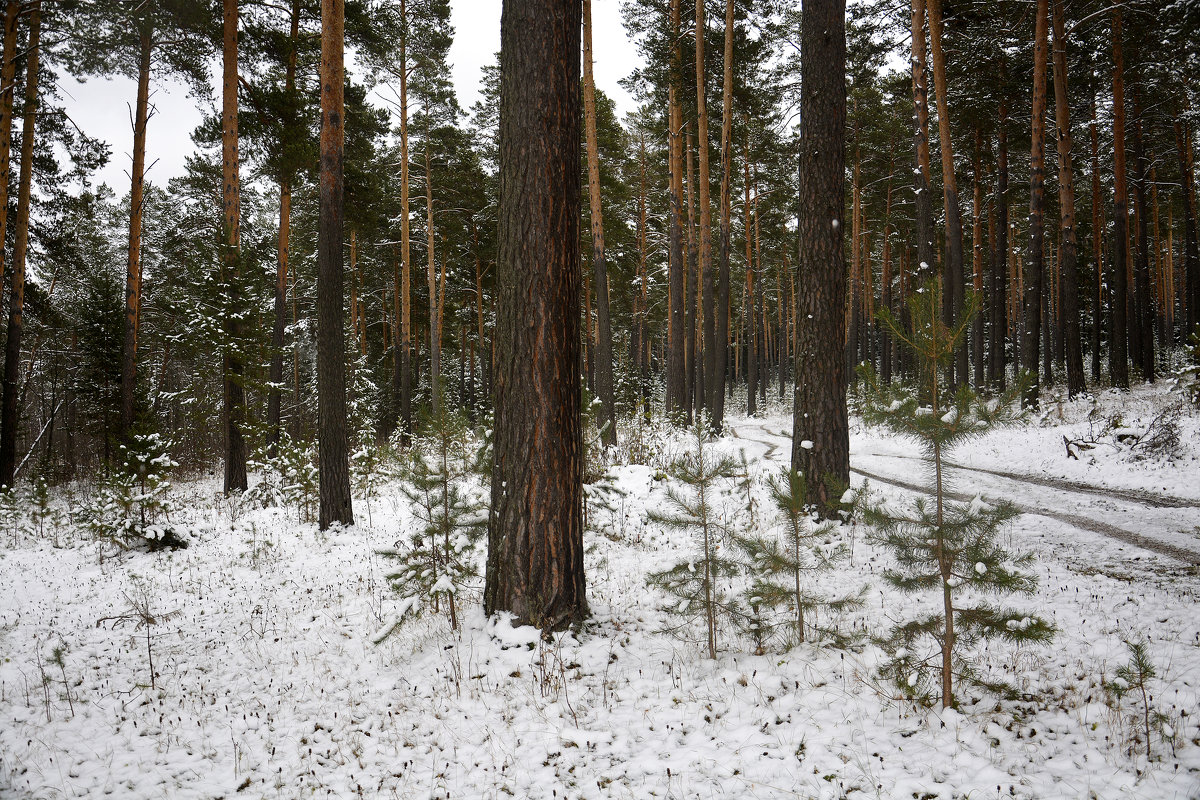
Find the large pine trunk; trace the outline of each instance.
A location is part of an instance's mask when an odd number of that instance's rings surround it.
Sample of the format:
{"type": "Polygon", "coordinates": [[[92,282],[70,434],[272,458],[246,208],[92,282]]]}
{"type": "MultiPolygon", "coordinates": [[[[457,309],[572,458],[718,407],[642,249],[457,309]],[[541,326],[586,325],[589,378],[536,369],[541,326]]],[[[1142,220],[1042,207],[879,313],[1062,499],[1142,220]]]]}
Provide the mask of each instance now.
{"type": "Polygon", "coordinates": [[[1127,278],[1128,204],[1125,144],[1125,105],[1123,71],[1122,22],[1122,7],[1118,5],[1113,9],[1112,28],[1113,70],[1112,74],[1113,100],[1114,203],[1113,207],[1114,229],[1113,236],[1112,291],[1110,297],[1111,319],[1112,324],[1109,339],[1110,379],[1115,388],[1129,388],[1128,357],[1128,282],[1127,278]]]}
{"type": "Polygon", "coordinates": [[[1023,397],[1023,404],[1027,407],[1037,408],[1039,400],[1039,363],[1043,298],[1042,294],[1044,249],[1045,171],[1045,122],[1047,98],[1048,0],[1038,0],[1035,22],[1032,109],[1029,236],[1029,247],[1025,275],[1024,298],[1024,323],[1022,335],[1022,367],[1029,373],[1030,383],[1023,397]]]}
{"type": "Polygon", "coordinates": [[[23,312],[29,233],[29,222],[39,70],[41,4],[35,1],[29,16],[29,33],[20,166],[8,320],[2,391],[0,398],[0,486],[13,487],[16,473],[16,438],[19,421],[19,367],[23,326],[23,312]]]}
{"type": "Polygon", "coordinates": [[[1053,0],[1053,21],[1054,43],[1053,66],[1057,139],[1061,241],[1058,264],[1061,281],[1061,317],[1064,336],[1068,392],[1068,396],[1073,397],[1085,389],[1084,371],[1082,355],[1077,270],[1077,240],[1075,214],[1075,193],[1071,151],[1072,143],[1069,113],[1064,13],[1062,0],[1053,0]]]}
{"type": "MultiPolygon", "coordinates": [[[[964,297],[963,244],[962,215],[958,197],[951,132],[945,56],[942,44],[943,29],[942,0],[928,0],[928,12],[930,36],[930,49],[935,85],[939,132],[939,148],[941,156],[945,220],[946,249],[943,264],[943,321],[948,325],[956,324],[962,314],[964,297]]],[[[964,342],[957,349],[948,376],[952,384],[969,381],[967,349],[964,342]]]]}
{"type": "Polygon", "coordinates": [[[501,25],[500,159],[498,241],[497,361],[494,379],[495,428],[488,552],[484,601],[486,613],[511,612],[517,624],[533,624],[545,630],[562,628],[586,617],[582,523],[582,438],[580,408],[580,262],[578,231],[580,216],[580,0],[504,0],[501,25]]]}
{"type": "Polygon", "coordinates": [[[146,137],[149,102],[149,82],[151,65],[153,21],[148,16],[142,21],[139,40],[138,81],[134,120],[134,136],[131,171],[130,222],[125,290],[125,311],[123,321],[123,331],[118,438],[125,440],[134,421],[136,385],[136,354],[139,329],[141,274],[141,249],[146,137]]]}
{"type": "Polygon", "coordinates": [[[9,0],[5,8],[2,59],[0,66],[0,288],[2,288],[5,269],[5,245],[7,241],[12,125],[14,106],[17,33],[21,0],[9,0]]]}
{"type": "Polygon", "coordinates": [[[319,466],[319,527],[324,530],[334,523],[353,525],[348,452],[343,277],[344,269],[343,256],[344,46],[344,0],[321,0],[322,23],[320,83],[321,91],[321,114],[317,298],[317,363],[319,466]]]}
{"type": "MultiPolygon", "coordinates": [[[[713,320],[712,343],[707,349],[709,381],[708,394],[708,405],[714,429],[720,431],[723,426],[728,361],[731,227],[732,114],[733,74],[734,1],[727,0],[724,51],[721,157],[720,238],[717,282],[713,320]]],[[[712,288],[706,282],[706,301],[712,288]]]]}
{"type": "MultiPolygon", "coordinates": [[[[714,345],[715,332],[713,314],[713,288],[712,230],[710,184],[709,136],[706,97],[705,40],[706,28],[703,0],[696,0],[696,41],[695,70],[697,90],[697,141],[699,176],[698,192],[699,204],[699,275],[703,286],[701,300],[703,307],[702,314],[703,342],[706,359],[710,359],[706,351],[714,345]]],[[[726,54],[728,57],[732,10],[731,0],[727,0],[726,31],[726,54]]],[[[715,362],[712,369],[704,369],[705,380],[713,380],[709,376],[715,372],[715,362]]],[[[727,63],[724,68],[731,71],[731,65],[727,63]]],[[[702,400],[698,405],[703,406],[702,400]]]]}
{"type": "Polygon", "coordinates": [[[843,255],[845,188],[846,60],[845,0],[804,0],[802,24],[802,75],[799,170],[799,211],[798,222],[796,382],[791,467],[806,477],[824,516],[836,516],[837,490],[831,491],[828,482],[849,484],[848,422],[842,336],[845,329],[846,276],[843,255]]]}
{"type": "Polygon", "coordinates": [[[436,243],[434,221],[431,161],[430,153],[431,139],[427,128],[425,146],[425,168],[426,200],[427,284],[429,303],[431,412],[436,419],[440,416],[442,404],[441,341],[441,300],[439,296],[435,249],[436,243]]]}

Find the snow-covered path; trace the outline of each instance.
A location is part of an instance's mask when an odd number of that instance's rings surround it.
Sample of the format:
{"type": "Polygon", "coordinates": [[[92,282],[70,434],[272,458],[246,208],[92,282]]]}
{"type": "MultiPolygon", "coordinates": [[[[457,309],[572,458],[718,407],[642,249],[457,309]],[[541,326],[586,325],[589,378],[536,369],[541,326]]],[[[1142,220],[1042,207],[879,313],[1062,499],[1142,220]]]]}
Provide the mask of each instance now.
{"type": "MultiPolygon", "coordinates": [[[[1023,514],[1048,517],[1087,532],[1098,534],[1178,560],[1193,567],[1200,567],[1200,500],[1160,495],[1143,490],[1084,484],[1035,475],[1025,476],[948,462],[945,469],[949,497],[967,502],[976,495],[1012,502],[1023,514]]],[[[928,463],[914,454],[911,444],[877,435],[851,437],[851,476],[891,485],[908,491],[927,492],[931,471],[928,463]]],[[[767,448],[762,452],[764,458],[776,461],[786,458],[791,444],[786,419],[741,419],[732,429],[736,437],[767,448]]],[[[1021,458],[1013,458],[1019,469],[1021,458]]]]}

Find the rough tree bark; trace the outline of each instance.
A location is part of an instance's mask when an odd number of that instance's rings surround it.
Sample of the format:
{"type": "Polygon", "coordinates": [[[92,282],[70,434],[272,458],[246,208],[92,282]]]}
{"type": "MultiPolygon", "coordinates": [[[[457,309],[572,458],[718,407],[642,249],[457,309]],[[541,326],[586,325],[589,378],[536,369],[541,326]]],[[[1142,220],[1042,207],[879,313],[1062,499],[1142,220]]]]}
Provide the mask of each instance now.
{"type": "Polygon", "coordinates": [[[1069,398],[1085,390],[1077,277],[1077,241],[1075,215],[1075,192],[1071,150],[1072,144],[1067,87],[1066,47],[1063,0],[1053,0],[1052,19],[1054,36],[1053,65],[1059,182],[1060,227],[1062,239],[1058,262],[1061,284],[1062,307],[1060,312],[1064,324],[1068,393],[1069,398]]]}
{"type": "MultiPolygon", "coordinates": [[[[721,150],[720,245],[716,293],[711,346],[707,348],[709,381],[708,392],[708,405],[714,429],[719,432],[723,426],[728,359],[730,271],[731,204],[730,200],[732,160],[731,152],[732,130],[734,9],[734,0],[726,0],[726,25],[724,47],[723,106],[721,150]]],[[[710,286],[706,282],[706,301],[711,293],[710,286]]]]}
{"type": "MultiPolygon", "coordinates": [[[[705,36],[707,31],[703,0],[697,0],[695,8],[696,20],[696,32],[695,71],[697,91],[697,139],[699,178],[698,194],[699,200],[699,272],[703,282],[702,302],[704,307],[703,318],[705,357],[711,360],[706,351],[714,344],[715,335],[712,292],[713,288],[712,229],[710,188],[709,137],[706,97],[705,36]]],[[[731,2],[727,2],[726,27],[726,40],[730,40],[732,7],[731,2]]],[[[706,376],[715,374],[715,362],[712,369],[705,369],[706,376]]],[[[731,65],[727,63],[724,70],[731,71],[731,65]]],[[[726,53],[728,57],[729,46],[727,42],[726,53]]]]}
{"type": "Polygon", "coordinates": [[[807,477],[823,515],[834,517],[838,489],[830,490],[827,480],[845,485],[849,482],[848,425],[843,345],[846,281],[843,253],[843,225],[845,194],[846,55],[845,24],[845,0],[805,0],[802,9],[802,77],[800,134],[797,287],[797,343],[795,367],[796,380],[791,467],[807,477]]]}
{"type": "Polygon", "coordinates": [[[1029,244],[1024,293],[1024,325],[1022,339],[1022,367],[1030,373],[1030,383],[1023,397],[1023,405],[1032,408],[1038,407],[1040,386],[1038,378],[1043,299],[1042,294],[1044,249],[1045,123],[1047,97],[1048,0],[1037,0],[1037,12],[1035,20],[1032,108],[1029,244]]]}
{"type": "Polygon", "coordinates": [[[321,0],[322,21],[320,82],[321,114],[317,295],[317,378],[318,400],[319,526],[324,530],[334,523],[353,525],[348,454],[343,277],[343,211],[344,195],[343,172],[344,131],[344,0],[321,0]]]}
{"type": "Polygon", "coordinates": [[[16,464],[16,436],[19,419],[19,367],[23,326],[23,309],[29,234],[32,173],[39,72],[41,3],[34,2],[30,13],[26,80],[20,166],[8,320],[2,392],[0,399],[0,486],[13,487],[15,478],[16,464]]]}
{"type": "Polygon", "coordinates": [[[532,624],[546,630],[562,628],[586,617],[582,524],[582,441],[580,407],[580,260],[578,232],[580,217],[580,0],[504,0],[501,24],[500,168],[499,181],[497,363],[494,379],[495,429],[488,553],[484,599],[486,613],[511,612],[517,624],[532,624]]]}

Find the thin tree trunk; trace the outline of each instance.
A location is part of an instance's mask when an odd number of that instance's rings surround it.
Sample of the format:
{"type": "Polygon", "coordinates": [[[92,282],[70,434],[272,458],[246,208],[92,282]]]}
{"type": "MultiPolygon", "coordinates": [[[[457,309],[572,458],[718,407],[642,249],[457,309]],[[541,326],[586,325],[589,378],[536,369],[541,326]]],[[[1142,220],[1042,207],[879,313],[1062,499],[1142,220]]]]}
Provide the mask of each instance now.
{"type": "Polygon", "coordinates": [[[401,273],[399,290],[401,306],[399,380],[393,382],[399,394],[401,441],[404,446],[410,445],[413,426],[412,400],[413,390],[413,343],[411,309],[412,286],[411,282],[409,144],[408,129],[407,84],[408,73],[407,50],[409,28],[406,10],[406,0],[400,0],[401,23],[399,56],[400,92],[400,182],[401,202],[400,217],[401,239],[400,263],[401,273]]]}
{"type": "Polygon", "coordinates": [[[1090,330],[1090,349],[1091,377],[1093,382],[1098,383],[1101,379],[1101,333],[1103,325],[1102,300],[1103,270],[1103,228],[1101,202],[1101,185],[1099,155],[1099,141],[1096,102],[1093,94],[1091,109],[1090,135],[1091,147],[1092,232],[1092,255],[1094,267],[1094,276],[1090,282],[1090,292],[1092,311],[1092,324],[1090,330]]]}
{"type": "Polygon", "coordinates": [[[807,477],[823,516],[835,517],[840,491],[829,484],[849,484],[848,423],[842,333],[844,329],[846,279],[843,255],[845,187],[846,52],[844,0],[804,0],[801,30],[802,73],[799,175],[800,196],[797,307],[798,334],[791,467],[807,477]]]}
{"type": "MultiPolygon", "coordinates": [[[[995,245],[992,269],[991,315],[991,333],[989,359],[989,384],[1003,391],[1006,381],[1006,344],[1010,318],[1008,313],[1009,239],[1008,196],[1007,104],[1002,99],[999,104],[999,117],[997,129],[997,177],[995,199],[997,241],[995,245]]],[[[1005,77],[1001,67],[1001,81],[1005,77]]]]}
{"type": "Polygon", "coordinates": [[[29,234],[29,220],[39,72],[41,3],[34,2],[30,13],[26,80],[16,221],[2,393],[0,400],[0,486],[13,487],[16,469],[16,438],[19,419],[18,397],[24,297],[29,234]]]}
{"type": "Polygon", "coordinates": [[[647,248],[646,169],[646,156],[644,136],[640,139],[640,183],[638,207],[638,240],[640,291],[638,308],[639,312],[636,318],[638,351],[637,359],[640,373],[640,391],[642,399],[644,421],[649,422],[651,413],[651,395],[650,372],[651,362],[649,329],[647,248]]]}
{"type": "Polygon", "coordinates": [[[1151,268],[1149,254],[1148,230],[1149,216],[1146,199],[1148,179],[1148,168],[1143,135],[1143,116],[1140,99],[1141,91],[1135,91],[1133,103],[1135,120],[1133,133],[1134,177],[1134,198],[1137,218],[1134,281],[1134,314],[1132,334],[1138,342],[1135,356],[1145,382],[1155,381],[1154,344],[1154,315],[1151,291],[1151,268]]]}
{"type": "Polygon", "coordinates": [[[1030,375],[1031,381],[1023,397],[1025,407],[1037,408],[1039,400],[1039,384],[1038,380],[1043,298],[1045,146],[1045,121],[1047,93],[1046,79],[1048,39],[1048,0],[1038,0],[1035,22],[1032,112],[1029,241],[1029,254],[1024,291],[1024,324],[1022,336],[1022,366],[1030,375]]]}
{"type": "Polygon", "coordinates": [[[744,218],[746,262],[744,298],[743,305],[743,334],[745,342],[745,354],[747,370],[747,399],[746,412],[748,416],[755,416],[757,412],[757,403],[756,399],[758,378],[756,341],[757,337],[754,264],[752,256],[752,227],[751,194],[748,131],[744,151],[744,218]]]}
{"type": "MultiPolygon", "coordinates": [[[[983,292],[983,258],[984,248],[982,232],[983,198],[983,185],[981,165],[982,135],[980,127],[976,124],[975,133],[973,175],[972,239],[973,249],[973,288],[978,302],[982,304],[985,299],[983,292]]],[[[973,320],[971,337],[972,357],[974,372],[974,383],[977,389],[982,389],[985,383],[984,344],[984,324],[986,309],[981,305],[973,320]]]]}
{"type": "Polygon", "coordinates": [[[1128,357],[1128,289],[1127,268],[1128,256],[1126,160],[1125,149],[1125,110],[1122,38],[1122,7],[1118,5],[1113,9],[1112,28],[1113,68],[1112,76],[1113,90],[1114,181],[1113,287],[1110,301],[1112,322],[1112,328],[1109,340],[1110,378],[1114,388],[1129,388],[1128,357]]]}
{"type": "MultiPolygon", "coordinates": [[[[712,230],[710,184],[709,136],[706,97],[705,40],[707,30],[703,0],[696,0],[695,69],[697,92],[697,140],[699,175],[699,272],[704,284],[702,299],[705,309],[703,322],[706,352],[714,344],[715,332],[713,314],[713,285],[712,230]]],[[[726,19],[726,58],[730,59],[730,49],[732,22],[732,0],[727,0],[726,19]]],[[[705,372],[715,377],[716,363],[710,359],[713,367],[705,372]]],[[[724,67],[727,73],[733,69],[728,60],[724,67]]],[[[709,410],[711,415],[712,409],[710,396],[709,410]]]]}
{"type": "Polygon", "coordinates": [[[934,232],[931,192],[931,169],[929,143],[928,82],[926,64],[925,15],[926,7],[925,0],[912,0],[911,33],[911,64],[914,105],[914,142],[917,166],[913,173],[914,180],[917,252],[916,284],[920,288],[932,275],[932,266],[935,257],[933,240],[934,232]]]}
{"type": "Polygon", "coordinates": [[[319,460],[319,527],[324,530],[334,523],[354,525],[350,486],[346,395],[343,272],[343,207],[344,93],[344,0],[322,0],[321,118],[317,298],[317,365],[319,460]]]}
{"type": "Polygon", "coordinates": [[[5,245],[7,241],[12,125],[14,105],[17,32],[21,0],[8,0],[5,9],[2,60],[0,67],[0,289],[2,289],[5,269],[5,245]]]}
{"type": "MultiPolygon", "coordinates": [[[[141,264],[141,243],[147,121],[149,117],[149,84],[152,50],[152,21],[149,16],[142,23],[139,39],[139,65],[137,95],[135,109],[133,155],[131,172],[130,223],[125,291],[120,396],[119,438],[125,441],[134,422],[136,385],[136,354],[140,312],[141,264]]],[[[4,80],[5,86],[9,85],[9,80],[4,80]]]]}
{"type": "Polygon", "coordinates": [[[685,201],[687,209],[686,217],[685,322],[685,418],[688,425],[692,425],[697,386],[696,373],[697,357],[696,337],[697,329],[697,304],[701,295],[698,291],[698,235],[695,208],[695,180],[693,164],[693,134],[688,130],[685,136],[684,150],[685,156],[685,201]]]}
{"type": "MultiPolygon", "coordinates": [[[[930,49],[936,93],[945,213],[946,252],[943,262],[944,287],[943,318],[948,325],[957,323],[962,314],[964,297],[963,245],[962,216],[958,198],[951,132],[945,56],[942,44],[943,25],[942,12],[942,0],[928,0],[928,12],[930,36],[930,49]]],[[[952,369],[948,369],[951,385],[969,381],[966,344],[957,347],[952,369]]]]}
{"type": "MultiPolygon", "coordinates": [[[[728,360],[731,226],[732,110],[733,76],[734,0],[726,0],[726,10],[723,73],[723,105],[721,150],[720,243],[715,308],[713,312],[712,340],[708,348],[709,395],[708,404],[714,429],[719,432],[723,427],[728,360]]],[[[711,294],[711,265],[710,272],[706,272],[706,298],[711,294]]]]}
{"type": "Polygon", "coordinates": [[[1075,193],[1071,151],[1072,141],[1069,116],[1065,30],[1063,0],[1053,0],[1054,55],[1053,60],[1059,178],[1059,199],[1062,242],[1059,253],[1059,268],[1062,304],[1060,314],[1064,330],[1068,396],[1072,398],[1085,389],[1080,323],[1080,313],[1077,280],[1077,241],[1075,215],[1075,193]]]}
{"type": "Polygon", "coordinates": [[[228,292],[229,310],[225,323],[226,336],[224,408],[226,456],[223,488],[226,493],[243,491],[247,488],[246,447],[242,434],[245,412],[243,377],[244,369],[239,349],[241,330],[239,319],[240,303],[240,191],[238,137],[238,9],[237,0],[223,0],[223,39],[222,138],[224,234],[223,277],[228,292]]]}
{"type": "Polygon", "coordinates": [[[486,613],[512,612],[515,624],[532,624],[546,630],[562,628],[587,616],[583,559],[582,490],[582,429],[580,413],[580,262],[578,229],[580,218],[580,61],[581,9],[579,0],[505,0],[501,20],[500,198],[498,238],[497,368],[495,378],[495,434],[489,543],[484,600],[486,613]]]}
{"type": "Polygon", "coordinates": [[[666,378],[666,410],[670,416],[684,411],[686,378],[685,371],[685,278],[683,216],[683,174],[681,90],[678,77],[681,73],[682,63],[680,0],[670,0],[670,26],[675,42],[672,55],[673,65],[668,91],[669,113],[669,161],[670,175],[669,198],[669,303],[667,371],[666,378]]]}
{"type": "Polygon", "coordinates": [[[1183,197],[1185,240],[1185,292],[1184,299],[1186,332],[1189,336],[1200,320],[1200,244],[1198,244],[1196,199],[1192,155],[1191,133],[1189,127],[1177,120],[1174,125],[1180,170],[1183,177],[1182,193],[1183,197]]]}
{"type": "MultiPolygon", "coordinates": [[[[268,453],[273,459],[277,454],[281,431],[281,396],[283,377],[283,353],[286,323],[286,305],[287,279],[290,255],[290,240],[292,169],[289,164],[284,166],[284,173],[280,178],[280,208],[271,359],[269,375],[270,387],[268,397],[268,453]]],[[[294,101],[299,32],[300,0],[292,0],[288,52],[284,89],[287,98],[294,101]]]]}
{"type": "Polygon", "coordinates": [[[609,312],[609,297],[603,226],[593,67],[591,0],[583,0],[583,95],[586,131],[593,269],[595,278],[598,326],[596,362],[596,383],[601,406],[601,417],[597,422],[601,430],[601,440],[605,447],[616,445],[616,415],[614,394],[612,336],[609,312]]]}

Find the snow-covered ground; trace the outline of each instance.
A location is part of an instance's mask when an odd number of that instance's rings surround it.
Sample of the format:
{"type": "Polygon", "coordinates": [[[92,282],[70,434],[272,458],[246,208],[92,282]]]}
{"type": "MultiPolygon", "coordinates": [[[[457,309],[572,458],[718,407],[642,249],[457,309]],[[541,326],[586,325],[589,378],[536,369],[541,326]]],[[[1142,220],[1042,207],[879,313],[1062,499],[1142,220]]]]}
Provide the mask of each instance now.
{"type": "MultiPolygon", "coordinates": [[[[541,641],[535,631],[484,618],[474,597],[456,635],[442,615],[410,621],[380,646],[371,641],[396,604],[376,551],[403,538],[411,517],[388,483],[368,505],[357,500],[358,527],[326,533],[297,522],[293,508],[244,509],[218,498],[213,482],[195,481],[175,489],[173,523],[192,543],[184,550],[98,559],[96,545],[70,529],[51,535],[0,533],[0,795],[7,797],[762,798],[1200,798],[1200,418],[1183,416],[1175,458],[1138,456],[1117,434],[1147,425],[1165,404],[1161,389],[1141,389],[1052,406],[1043,419],[991,435],[954,454],[956,491],[1012,499],[1028,509],[1004,536],[1016,548],[1034,552],[1038,591],[1016,601],[1052,620],[1060,630],[1050,647],[993,648],[980,656],[1024,693],[1018,701],[963,687],[960,712],[918,707],[876,674],[885,653],[871,643],[852,651],[804,646],[752,656],[750,643],[725,631],[717,661],[703,658],[702,631],[662,611],[664,596],[646,587],[646,574],[688,556],[693,542],[646,521],[646,510],[664,505],[663,462],[688,447],[686,437],[649,442],[650,463],[614,466],[613,480],[626,494],[591,508],[586,560],[592,619],[582,631],[541,641]],[[1142,699],[1114,699],[1104,686],[1130,658],[1124,640],[1145,640],[1158,676],[1150,681],[1151,761],[1140,738],[1142,699]],[[1178,559],[1111,535],[1122,531],[1171,545],[1178,559]],[[1068,460],[1062,436],[1096,439],[1095,448],[1068,460]]],[[[867,604],[843,620],[845,628],[880,634],[924,600],[887,589],[879,575],[890,561],[861,526],[846,526],[837,534],[853,549],[852,559],[824,580],[829,591],[868,584],[867,604]]],[[[857,426],[852,435],[852,467],[875,475],[874,491],[900,499],[925,478],[912,446],[857,426]]],[[[720,447],[746,456],[760,477],[777,471],[789,458],[788,417],[778,414],[750,420],[734,417],[720,447]]],[[[760,525],[775,525],[761,485],[754,493],[760,525]]],[[[732,513],[740,495],[732,490],[724,501],[732,513]]]]}

